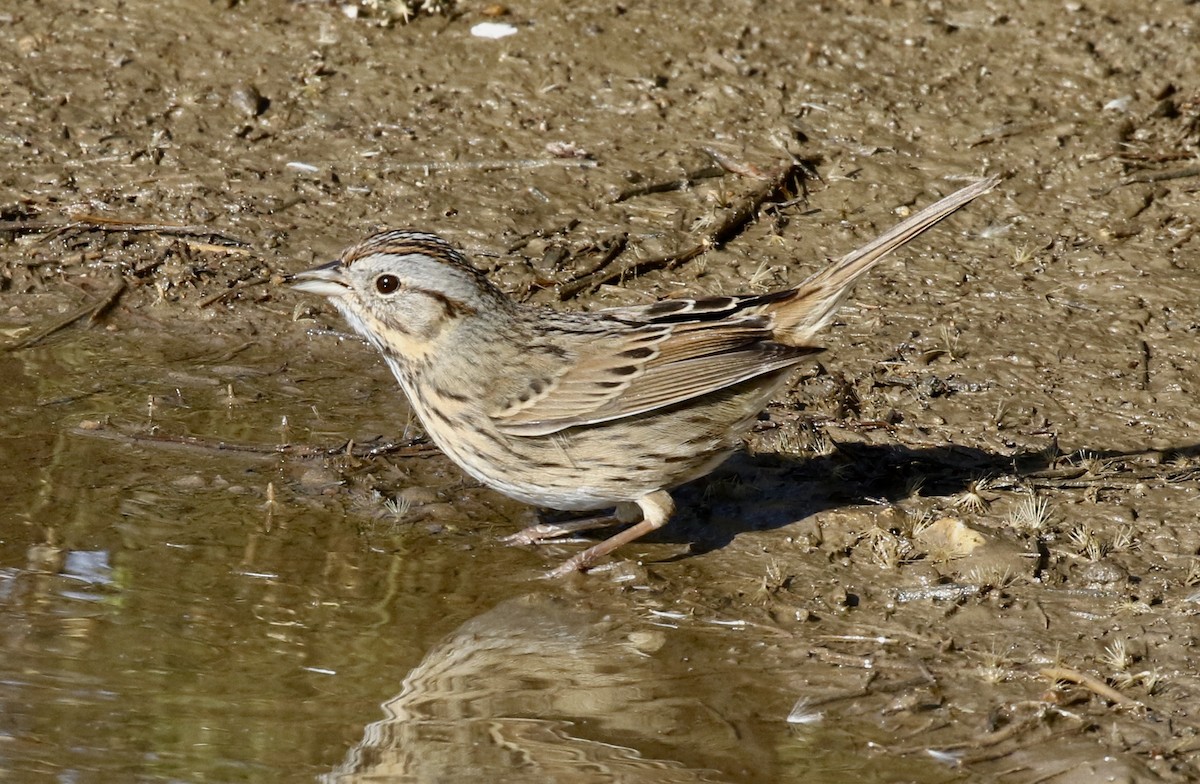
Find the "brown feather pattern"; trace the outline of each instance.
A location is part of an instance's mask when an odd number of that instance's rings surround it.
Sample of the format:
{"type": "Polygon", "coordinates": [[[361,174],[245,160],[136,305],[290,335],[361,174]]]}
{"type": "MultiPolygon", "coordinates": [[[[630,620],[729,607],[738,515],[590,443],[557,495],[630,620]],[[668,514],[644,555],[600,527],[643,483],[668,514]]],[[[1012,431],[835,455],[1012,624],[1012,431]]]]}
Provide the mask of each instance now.
{"type": "MultiPolygon", "coordinates": [[[[443,239],[423,232],[391,231],[378,234],[346,250],[338,262],[299,274],[297,288],[329,297],[354,327],[380,349],[432,439],[470,475],[516,499],[560,509],[584,510],[616,505],[623,519],[642,521],[567,561],[554,574],[585,568],[609,552],[665,523],[673,509],[669,489],[708,473],[724,460],[798,363],[819,350],[814,340],[857,281],[882,258],[998,184],[995,177],[976,182],[934,203],[791,289],[767,294],[667,300],[644,306],[585,312],[561,312],[514,303],[443,239]]],[[[519,535],[520,541],[538,541],[584,527],[578,524],[547,533],[541,527],[519,535]]]]}

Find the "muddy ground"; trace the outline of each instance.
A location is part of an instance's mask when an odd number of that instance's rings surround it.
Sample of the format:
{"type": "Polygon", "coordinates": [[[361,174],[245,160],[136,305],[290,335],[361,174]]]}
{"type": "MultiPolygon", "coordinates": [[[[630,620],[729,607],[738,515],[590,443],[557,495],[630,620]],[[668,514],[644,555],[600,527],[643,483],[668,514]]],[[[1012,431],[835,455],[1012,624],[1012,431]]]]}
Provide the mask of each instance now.
{"type": "Polygon", "coordinates": [[[0,373],[9,400],[0,433],[0,766],[12,781],[328,780],[1185,782],[1200,779],[1196,636],[1200,606],[1200,340],[1198,15],[1191,2],[995,2],[469,3],[404,19],[399,6],[264,2],[53,2],[0,8],[0,373]],[[518,549],[497,543],[537,514],[469,481],[423,440],[387,370],[327,306],[280,283],[383,225],[441,232],[516,296],[577,308],[787,286],[971,178],[1006,172],[1004,185],[906,248],[863,283],[827,335],[828,352],[804,369],[726,468],[676,493],[680,512],[661,534],[622,550],[612,569],[548,584],[535,578],[584,544],[518,549]],[[692,248],[748,204],[755,218],[696,259],[658,270],[631,263],[692,248]],[[765,176],[801,162],[785,198],[756,203],[765,176]],[[512,25],[516,34],[493,41],[470,33],[485,20],[512,25]]]}

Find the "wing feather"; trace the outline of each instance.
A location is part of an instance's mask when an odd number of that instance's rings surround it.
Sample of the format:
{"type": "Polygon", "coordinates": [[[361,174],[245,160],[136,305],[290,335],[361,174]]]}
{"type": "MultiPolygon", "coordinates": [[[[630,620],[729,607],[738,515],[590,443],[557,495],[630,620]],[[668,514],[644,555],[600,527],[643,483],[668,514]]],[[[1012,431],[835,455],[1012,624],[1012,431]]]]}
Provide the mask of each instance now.
{"type": "Polygon", "coordinates": [[[554,379],[535,382],[529,394],[524,392],[491,415],[500,430],[513,435],[545,435],[570,427],[600,423],[674,405],[792,365],[818,348],[786,347],[771,340],[771,317],[757,314],[729,315],[734,298],[722,298],[720,306],[711,311],[675,305],[656,314],[661,320],[633,328],[621,317],[646,316],[641,308],[607,312],[614,317],[613,330],[584,343],[573,360],[564,362],[562,372],[554,379]],[[692,312],[692,321],[677,320],[687,311],[692,312]]]}
{"type": "Polygon", "coordinates": [[[794,289],[765,294],[662,301],[640,307],[609,309],[575,320],[548,314],[553,329],[547,330],[545,348],[562,356],[553,373],[541,376],[534,372],[522,391],[491,414],[497,426],[506,433],[532,436],[632,416],[681,403],[792,365],[819,349],[808,345],[832,315],[855,281],[886,255],[999,183],[998,175],[965,187],[914,215],[874,241],[848,255],[794,289]],[[578,332],[569,345],[559,337],[564,329],[578,332]]]}

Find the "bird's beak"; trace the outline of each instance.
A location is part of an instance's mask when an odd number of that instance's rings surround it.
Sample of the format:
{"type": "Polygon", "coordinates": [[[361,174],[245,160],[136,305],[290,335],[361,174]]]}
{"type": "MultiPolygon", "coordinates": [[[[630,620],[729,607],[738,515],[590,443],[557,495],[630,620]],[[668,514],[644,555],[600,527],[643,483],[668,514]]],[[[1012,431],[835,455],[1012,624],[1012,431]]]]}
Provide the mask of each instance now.
{"type": "Polygon", "coordinates": [[[327,297],[338,297],[346,293],[350,289],[343,273],[343,265],[339,259],[289,277],[288,281],[294,289],[327,297]]]}

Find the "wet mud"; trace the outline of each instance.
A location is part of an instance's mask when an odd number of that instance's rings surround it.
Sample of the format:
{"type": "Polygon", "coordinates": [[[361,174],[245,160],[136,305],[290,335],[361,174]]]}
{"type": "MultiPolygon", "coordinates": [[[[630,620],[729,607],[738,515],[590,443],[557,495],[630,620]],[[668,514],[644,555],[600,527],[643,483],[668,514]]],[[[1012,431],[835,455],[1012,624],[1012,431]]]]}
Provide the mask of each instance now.
{"type": "Polygon", "coordinates": [[[7,399],[0,443],[0,766],[13,780],[454,781],[1185,782],[1200,779],[1196,620],[1200,605],[1200,262],[1197,258],[1200,108],[1195,6],[1183,2],[960,2],[468,4],[406,16],[400,4],[60,1],[0,7],[0,368],[7,399]],[[593,573],[548,583],[537,576],[586,544],[523,548],[498,543],[540,514],[475,484],[427,442],[384,365],[325,304],[287,289],[284,280],[383,226],[437,231],[462,248],[513,296],[575,309],[788,286],[967,181],[998,171],[1006,182],[874,270],[826,333],[826,347],[746,437],[746,449],[710,477],[678,490],[673,523],[593,573]],[[481,21],[510,25],[516,33],[494,40],[471,34],[481,21]],[[764,196],[764,185],[789,165],[799,173],[764,196]]]}

